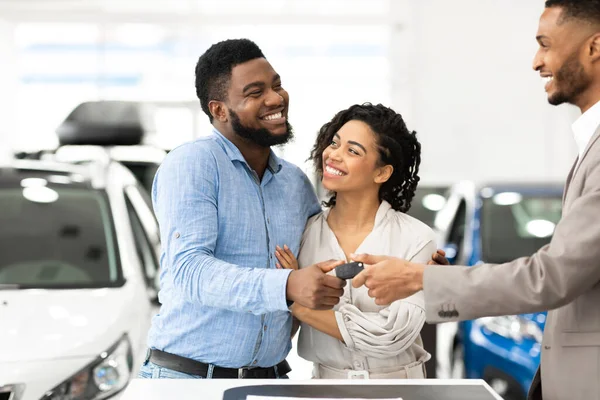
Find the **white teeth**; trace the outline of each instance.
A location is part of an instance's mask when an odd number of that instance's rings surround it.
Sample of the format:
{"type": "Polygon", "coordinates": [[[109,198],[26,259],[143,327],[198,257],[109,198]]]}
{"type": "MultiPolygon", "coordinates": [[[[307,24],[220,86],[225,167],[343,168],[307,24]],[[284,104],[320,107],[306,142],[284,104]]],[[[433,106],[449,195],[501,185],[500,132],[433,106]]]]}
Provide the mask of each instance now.
{"type": "Polygon", "coordinates": [[[326,166],[325,169],[328,173],[335,175],[342,176],[346,174],[332,167],[328,166],[326,166]]]}
{"type": "Polygon", "coordinates": [[[552,81],[553,79],[553,77],[551,76],[549,77],[545,77],[543,78],[546,84],[547,83],[548,83],[552,81]]]}
{"type": "Polygon", "coordinates": [[[282,112],[279,112],[277,113],[265,116],[263,119],[268,120],[272,120],[282,118],[282,112]]]}

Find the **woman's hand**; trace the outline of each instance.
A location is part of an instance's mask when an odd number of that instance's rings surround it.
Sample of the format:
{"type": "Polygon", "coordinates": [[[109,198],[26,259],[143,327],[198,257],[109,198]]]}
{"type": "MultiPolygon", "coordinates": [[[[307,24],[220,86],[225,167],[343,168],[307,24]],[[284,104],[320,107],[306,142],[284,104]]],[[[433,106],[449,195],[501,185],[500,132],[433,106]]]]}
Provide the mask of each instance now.
{"type": "Polygon", "coordinates": [[[276,263],[276,267],[280,269],[287,269],[298,270],[298,262],[296,258],[292,252],[287,245],[284,245],[283,250],[280,246],[276,246],[276,250],[275,255],[279,262],[280,263],[276,263]]]}

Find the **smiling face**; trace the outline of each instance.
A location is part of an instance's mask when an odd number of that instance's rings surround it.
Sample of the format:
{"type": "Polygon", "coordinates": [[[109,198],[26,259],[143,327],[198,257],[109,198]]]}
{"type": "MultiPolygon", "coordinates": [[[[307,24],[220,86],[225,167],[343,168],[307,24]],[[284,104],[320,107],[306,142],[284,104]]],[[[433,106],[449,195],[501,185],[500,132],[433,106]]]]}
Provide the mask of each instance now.
{"type": "Polygon", "coordinates": [[[533,67],[546,82],[545,87],[549,103],[553,105],[568,103],[579,106],[583,111],[592,105],[593,89],[596,72],[594,72],[597,56],[594,56],[595,48],[598,37],[597,27],[592,24],[573,18],[562,18],[563,9],[559,7],[550,7],[545,9],[540,19],[538,31],[536,37],[539,47],[534,59],[533,67]]]}
{"type": "Polygon", "coordinates": [[[289,99],[288,93],[283,89],[280,77],[265,58],[257,58],[232,67],[227,94],[227,98],[224,102],[212,101],[216,113],[221,115],[221,120],[229,122],[234,133],[247,140],[264,147],[286,143],[292,136],[292,129],[287,119],[289,99]]]}
{"type": "Polygon", "coordinates": [[[323,171],[322,183],[325,188],[338,194],[346,192],[360,192],[364,194],[372,192],[378,193],[381,186],[390,177],[393,170],[392,166],[379,166],[380,158],[375,135],[367,123],[357,120],[350,120],[343,125],[334,135],[329,146],[325,148],[322,155],[323,171]]]}

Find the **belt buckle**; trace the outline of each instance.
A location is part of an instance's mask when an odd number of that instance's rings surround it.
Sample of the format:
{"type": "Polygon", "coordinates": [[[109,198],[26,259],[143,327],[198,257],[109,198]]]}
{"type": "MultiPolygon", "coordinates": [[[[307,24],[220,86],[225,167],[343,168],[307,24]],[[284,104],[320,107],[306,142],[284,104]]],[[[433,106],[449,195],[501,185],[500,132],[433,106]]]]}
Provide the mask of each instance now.
{"type": "Polygon", "coordinates": [[[244,379],[246,376],[245,371],[249,370],[246,368],[239,368],[238,371],[238,379],[244,379]]]}
{"type": "Polygon", "coordinates": [[[348,379],[369,379],[369,372],[365,370],[360,371],[356,371],[353,370],[349,371],[348,372],[348,379]]]}

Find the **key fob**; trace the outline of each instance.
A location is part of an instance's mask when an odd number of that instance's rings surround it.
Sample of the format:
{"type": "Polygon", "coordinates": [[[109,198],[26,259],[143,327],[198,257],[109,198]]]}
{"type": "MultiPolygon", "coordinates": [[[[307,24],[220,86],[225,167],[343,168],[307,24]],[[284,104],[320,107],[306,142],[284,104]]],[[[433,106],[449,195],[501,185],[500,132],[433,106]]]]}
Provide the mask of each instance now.
{"type": "Polygon", "coordinates": [[[362,262],[351,262],[339,266],[335,268],[336,276],[341,279],[352,279],[365,268],[362,262]]]}

